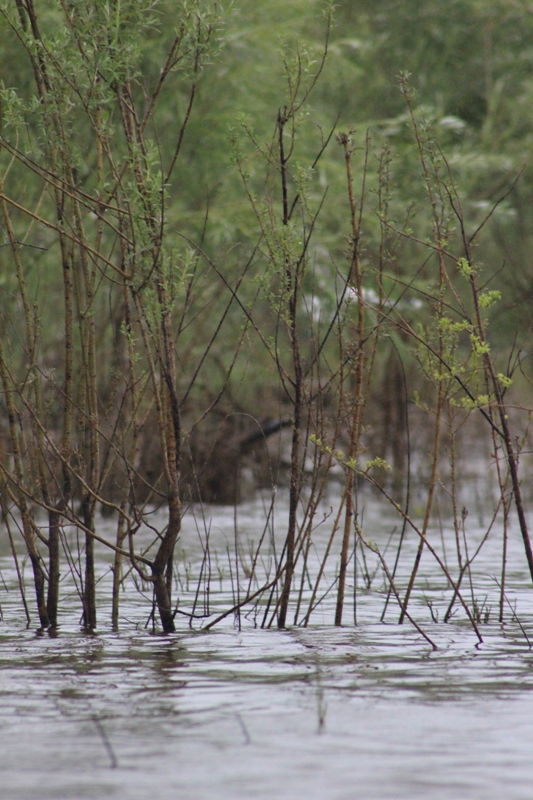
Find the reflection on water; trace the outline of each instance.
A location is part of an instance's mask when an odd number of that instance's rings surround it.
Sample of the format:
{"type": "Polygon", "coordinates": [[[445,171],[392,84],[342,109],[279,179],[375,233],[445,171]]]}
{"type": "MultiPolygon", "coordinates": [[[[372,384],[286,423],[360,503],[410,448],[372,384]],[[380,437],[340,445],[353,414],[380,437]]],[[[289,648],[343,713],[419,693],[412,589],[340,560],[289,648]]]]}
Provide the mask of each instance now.
{"type": "MultiPolygon", "coordinates": [[[[0,561],[7,588],[0,593],[4,618],[0,630],[0,800],[46,800],[53,798],[185,799],[212,798],[408,799],[455,800],[530,800],[533,775],[533,655],[523,633],[533,638],[532,599],[518,539],[510,549],[509,596],[522,627],[511,616],[503,627],[496,622],[498,542],[489,542],[475,563],[477,592],[490,611],[480,647],[463,614],[447,625],[432,623],[428,600],[434,601],[434,614],[447,589],[428,561],[411,610],[439,647],[435,653],[412,627],[396,625],[397,611],[391,608],[386,625],[378,624],[383,605],[382,580],[358,597],[358,627],[333,628],[332,603],[326,598],[314,624],[285,631],[255,629],[244,616],[240,632],[232,617],[209,633],[190,630],[186,621],[174,637],[153,636],[144,628],[148,611],[136,591],[124,596],[122,633],[112,634],[106,628],[105,608],[101,612],[101,634],[82,636],[66,612],[58,638],[41,637],[23,627],[9,558],[0,561]]],[[[192,521],[182,537],[187,560],[194,566],[199,554],[192,521]]],[[[230,515],[216,512],[211,528],[213,537],[231,535],[230,515]]],[[[225,579],[211,586],[212,603],[223,607],[229,592],[225,579]]],[[[242,509],[241,532],[253,537],[255,506],[242,509]]],[[[412,551],[407,550],[398,581],[408,574],[412,551]]]]}

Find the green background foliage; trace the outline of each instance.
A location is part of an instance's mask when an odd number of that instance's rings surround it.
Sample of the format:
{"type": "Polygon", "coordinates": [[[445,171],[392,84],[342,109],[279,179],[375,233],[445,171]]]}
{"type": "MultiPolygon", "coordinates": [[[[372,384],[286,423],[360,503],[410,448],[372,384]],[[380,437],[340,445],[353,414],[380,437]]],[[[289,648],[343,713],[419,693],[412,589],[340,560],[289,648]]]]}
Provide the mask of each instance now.
{"type": "MultiPolygon", "coordinates": [[[[533,277],[530,263],[532,182],[530,173],[533,15],[526,2],[457,0],[448,3],[389,0],[378,4],[362,1],[336,3],[325,66],[316,87],[298,114],[290,181],[291,191],[305,197],[306,208],[291,234],[299,247],[300,227],[320,209],[303,283],[307,312],[312,305],[318,332],[334,311],[339,294],[339,275],[345,275],[349,225],[343,155],[334,134],[314,168],[314,160],[332,131],[353,128],[355,191],[359,197],[366,169],[362,260],[368,292],[384,291],[390,302],[402,296],[404,280],[418,291],[432,290],[433,280],[428,254],[392,230],[406,228],[424,241],[431,233],[431,215],[404,97],[399,89],[399,72],[410,72],[414,111],[430,142],[439,142],[460,194],[466,223],[473,232],[503,196],[478,243],[475,255],[492,290],[502,290],[502,300],[489,310],[494,349],[527,329],[533,277]],[[381,205],[385,203],[389,232],[383,241],[381,205]]],[[[304,80],[313,78],[326,41],[326,5],[322,2],[240,1],[221,5],[199,2],[204,21],[214,24],[210,45],[195,76],[187,52],[162,90],[147,129],[146,175],[154,198],[165,191],[165,256],[174,308],[179,308],[185,286],[191,281],[183,314],[180,355],[184,390],[217,327],[225,301],[220,282],[206,264],[189,269],[194,252],[181,236],[200,246],[232,286],[251,262],[239,288],[240,302],[253,312],[267,342],[277,335],[274,293],[280,289],[257,214],[279,215],[270,235],[280,237],[281,196],[275,168],[267,157],[274,142],[278,110],[288,103],[288,82],[298,52],[304,80]],[[163,188],[177,133],[186,117],[192,77],[197,84],[195,101],[174,173],[163,188]]],[[[73,3],[76,31],[66,26],[60,2],[39,3],[40,24],[52,61],[50,102],[60,108],[78,187],[92,195],[110,184],[95,185],[96,142],[87,126],[87,115],[98,104],[102,110],[102,126],[117,164],[129,155],[113,100],[114,85],[128,79],[139,108],[156,85],[171,39],[189,10],[190,37],[195,36],[195,3],[149,2],[73,3]],[[96,63],[104,78],[95,86],[88,65],[96,63]],[[83,53],[74,41],[86,42],[83,53]]],[[[4,20],[1,28],[2,136],[32,161],[42,160],[54,134],[36,97],[29,60],[16,32],[16,3],[1,4],[14,29],[4,20]]],[[[44,249],[25,248],[24,261],[31,301],[39,304],[42,355],[53,366],[62,327],[55,325],[62,292],[55,237],[14,210],[19,240],[44,249]]],[[[272,381],[269,351],[255,337],[246,335],[227,392],[241,411],[253,407],[258,391],[267,402],[272,381]]],[[[240,305],[232,304],[196,382],[199,391],[212,399],[223,385],[245,322],[240,305]]],[[[4,147],[1,156],[8,195],[46,215],[50,200],[40,181],[4,147]]],[[[16,282],[9,247],[0,251],[3,314],[14,328],[20,325],[16,282]]],[[[120,339],[120,302],[112,292],[94,304],[102,340],[106,329],[116,329],[109,341],[111,362],[120,339]]],[[[23,339],[21,331],[11,342],[15,350],[23,339]]],[[[136,191],[133,179],[128,184],[132,202],[136,191]]],[[[423,321],[425,312],[415,312],[413,322],[423,321]]],[[[142,220],[137,220],[137,236],[142,240],[142,220]]],[[[457,232],[449,221],[451,243],[457,232]]]]}

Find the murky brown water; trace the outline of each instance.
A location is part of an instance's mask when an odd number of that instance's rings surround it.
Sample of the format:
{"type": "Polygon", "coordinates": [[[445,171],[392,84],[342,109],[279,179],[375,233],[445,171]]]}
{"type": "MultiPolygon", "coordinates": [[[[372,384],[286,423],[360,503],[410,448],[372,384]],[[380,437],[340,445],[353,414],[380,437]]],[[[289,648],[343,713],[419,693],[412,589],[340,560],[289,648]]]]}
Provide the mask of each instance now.
{"type": "MultiPolygon", "coordinates": [[[[0,800],[81,798],[133,800],[271,798],[394,800],[531,800],[533,777],[533,656],[523,632],[533,640],[533,591],[527,578],[519,537],[513,532],[508,595],[523,628],[511,619],[502,627],[496,622],[498,589],[494,579],[499,569],[498,535],[490,539],[473,566],[478,603],[485,602],[489,623],[480,625],[484,640],[481,646],[461,613],[448,625],[432,623],[428,599],[441,617],[446,605],[446,584],[427,556],[411,610],[438,647],[435,653],[411,626],[396,626],[397,610],[391,606],[387,625],[378,623],[383,606],[382,580],[378,573],[371,590],[358,595],[358,626],[332,627],[333,597],[327,597],[308,627],[283,631],[254,629],[252,618],[241,617],[241,632],[232,617],[209,633],[191,630],[184,619],[180,633],[170,637],[151,635],[144,627],[148,614],[144,599],[133,590],[124,597],[122,631],[115,635],[107,629],[106,576],[102,580],[101,633],[91,637],[81,635],[77,626],[75,594],[65,609],[59,637],[40,636],[22,625],[10,559],[3,556],[0,564],[5,584],[0,593],[4,617],[0,627],[0,800]]],[[[233,512],[214,508],[210,525],[213,546],[223,550],[233,536],[233,512]]],[[[192,515],[183,532],[184,561],[182,571],[194,570],[201,552],[192,515]]],[[[255,527],[262,525],[261,504],[257,501],[239,510],[239,536],[257,538],[255,527]]],[[[376,543],[388,539],[388,511],[372,501],[366,513],[376,543]]],[[[222,608],[231,600],[227,574],[211,582],[212,606],[222,608]]],[[[409,570],[415,542],[408,542],[399,580],[400,586],[409,570]]]]}

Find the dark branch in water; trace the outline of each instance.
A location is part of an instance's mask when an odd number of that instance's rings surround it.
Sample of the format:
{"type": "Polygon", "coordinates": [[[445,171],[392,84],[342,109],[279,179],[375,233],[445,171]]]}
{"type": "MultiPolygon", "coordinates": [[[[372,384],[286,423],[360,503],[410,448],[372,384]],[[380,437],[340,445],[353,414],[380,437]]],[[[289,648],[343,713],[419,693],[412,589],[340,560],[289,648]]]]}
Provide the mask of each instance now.
{"type": "Polygon", "coordinates": [[[241,438],[239,445],[242,452],[257,442],[263,440],[283,429],[292,425],[294,421],[290,418],[284,418],[269,422],[259,429],[252,432],[242,439],[241,438]]]}

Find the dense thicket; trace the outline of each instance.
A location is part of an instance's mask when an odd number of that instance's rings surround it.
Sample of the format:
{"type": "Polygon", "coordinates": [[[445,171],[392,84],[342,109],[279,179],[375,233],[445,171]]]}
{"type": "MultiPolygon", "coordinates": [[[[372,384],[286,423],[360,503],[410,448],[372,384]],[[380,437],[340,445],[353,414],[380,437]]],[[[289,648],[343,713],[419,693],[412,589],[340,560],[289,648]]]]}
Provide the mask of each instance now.
{"type": "Polygon", "coordinates": [[[444,447],[454,466],[456,435],[468,418],[479,417],[506,465],[499,482],[512,487],[531,571],[533,562],[520,491],[517,457],[528,436],[524,425],[517,440],[509,429],[508,392],[521,403],[531,374],[527,341],[532,281],[530,262],[532,181],[530,173],[533,15],[527,3],[506,0],[355,3],[240,1],[227,7],[201,0],[114,2],[6,0],[0,5],[2,69],[0,150],[1,280],[2,506],[7,523],[19,526],[32,563],[41,625],[56,625],[61,549],[69,553],[65,529],[84,535],[84,571],[78,575],[86,628],[96,627],[94,556],[98,508],[118,516],[115,552],[114,624],[118,624],[118,597],[124,559],[152,586],[164,630],[173,631],[172,566],[184,505],[189,499],[237,503],[246,463],[256,485],[286,481],[290,496],[289,532],[271,584],[281,587],[273,612],[284,626],[297,563],[309,552],[315,510],[332,471],[342,480],[342,499],[331,537],[341,539],[336,623],[341,623],[349,542],[357,525],[353,502],[357,474],[399,498],[412,449],[418,446],[427,480],[426,509],[419,531],[421,549],[426,540],[444,447]],[[154,506],[168,507],[168,522],[151,553],[136,553],[134,535],[154,506]],[[409,435],[409,414],[416,414],[419,441],[409,435]],[[372,470],[389,467],[394,478],[378,480],[372,470]],[[267,444],[276,433],[277,455],[267,444]]]}

